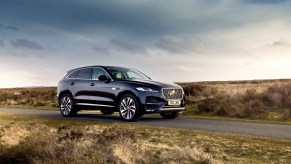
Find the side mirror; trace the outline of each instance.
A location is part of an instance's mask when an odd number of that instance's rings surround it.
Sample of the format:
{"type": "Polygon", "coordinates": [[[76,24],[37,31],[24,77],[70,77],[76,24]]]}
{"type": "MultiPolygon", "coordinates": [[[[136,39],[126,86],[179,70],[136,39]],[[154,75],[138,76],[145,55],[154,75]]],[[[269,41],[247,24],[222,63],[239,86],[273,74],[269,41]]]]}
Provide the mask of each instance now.
{"type": "Polygon", "coordinates": [[[105,81],[105,82],[109,81],[109,77],[106,75],[100,75],[98,78],[99,81],[105,81]]]}

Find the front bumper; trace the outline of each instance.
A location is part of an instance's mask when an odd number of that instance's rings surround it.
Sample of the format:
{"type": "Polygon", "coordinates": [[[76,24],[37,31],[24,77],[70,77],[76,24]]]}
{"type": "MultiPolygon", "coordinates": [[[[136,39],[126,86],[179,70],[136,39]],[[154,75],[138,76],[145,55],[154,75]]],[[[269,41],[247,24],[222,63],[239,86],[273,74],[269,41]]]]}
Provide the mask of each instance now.
{"type": "Polygon", "coordinates": [[[181,112],[186,110],[186,108],[184,107],[165,107],[167,108],[162,108],[158,111],[161,112],[181,112]]]}
{"type": "Polygon", "coordinates": [[[147,96],[145,102],[143,106],[144,106],[144,110],[146,114],[154,113],[169,112],[181,112],[186,110],[185,105],[186,107],[185,101],[185,97],[181,98],[183,99],[179,99],[180,101],[180,105],[169,105],[168,102],[170,101],[165,99],[161,96],[147,96]]]}

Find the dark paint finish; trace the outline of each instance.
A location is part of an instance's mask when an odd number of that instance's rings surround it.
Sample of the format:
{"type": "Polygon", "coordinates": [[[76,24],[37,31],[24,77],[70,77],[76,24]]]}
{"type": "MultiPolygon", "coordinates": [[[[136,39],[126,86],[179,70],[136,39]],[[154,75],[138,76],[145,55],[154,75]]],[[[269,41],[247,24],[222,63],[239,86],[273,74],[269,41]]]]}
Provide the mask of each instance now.
{"type": "Polygon", "coordinates": [[[58,97],[65,93],[70,93],[73,97],[75,99],[76,105],[80,105],[82,110],[84,106],[86,106],[95,109],[109,109],[113,111],[117,111],[118,104],[121,97],[126,94],[130,94],[136,97],[143,114],[149,113],[172,112],[180,112],[185,110],[185,101],[184,96],[178,99],[181,102],[180,105],[174,106],[176,105],[170,106],[168,104],[168,100],[164,98],[163,92],[163,88],[168,88],[182,90],[181,86],[174,84],[170,84],[158,82],[152,80],[145,75],[138,71],[134,70],[139,73],[142,78],[138,79],[134,78],[128,78],[126,79],[118,78],[118,76],[122,77],[122,74],[113,76],[115,72],[109,72],[116,69],[122,69],[127,70],[128,68],[119,67],[101,66],[89,66],[74,69],[67,72],[66,76],[58,82],[58,97]],[[156,98],[160,102],[153,103],[147,101],[149,97],[156,98]],[[153,91],[141,91],[136,88],[149,88],[153,91]],[[89,72],[91,73],[87,80],[87,74],[85,74],[89,72]],[[77,78],[67,78],[73,76],[77,78]],[[83,74],[79,75],[80,71],[83,74]],[[95,75],[98,74],[98,77],[95,75]],[[101,79],[99,78],[101,75],[101,79]]]}

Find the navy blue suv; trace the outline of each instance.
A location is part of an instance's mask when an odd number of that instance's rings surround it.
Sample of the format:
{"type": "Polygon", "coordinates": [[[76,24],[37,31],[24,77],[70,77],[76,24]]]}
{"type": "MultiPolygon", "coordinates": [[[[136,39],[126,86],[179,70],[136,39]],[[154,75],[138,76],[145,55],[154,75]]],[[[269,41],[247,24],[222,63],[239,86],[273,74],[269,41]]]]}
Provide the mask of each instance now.
{"type": "Polygon", "coordinates": [[[179,85],[173,84],[168,84],[154,81],[143,73],[135,69],[111,66],[89,66],[77,68],[69,71],[58,83],[58,102],[61,114],[66,117],[75,116],[78,111],[92,109],[100,110],[103,115],[110,115],[118,111],[122,119],[126,121],[135,121],[141,118],[145,114],[160,113],[161,116],[168,119],[172,119],[177,118],[180,112],[185,110],[185,98],[183,89],[179,85]]]}

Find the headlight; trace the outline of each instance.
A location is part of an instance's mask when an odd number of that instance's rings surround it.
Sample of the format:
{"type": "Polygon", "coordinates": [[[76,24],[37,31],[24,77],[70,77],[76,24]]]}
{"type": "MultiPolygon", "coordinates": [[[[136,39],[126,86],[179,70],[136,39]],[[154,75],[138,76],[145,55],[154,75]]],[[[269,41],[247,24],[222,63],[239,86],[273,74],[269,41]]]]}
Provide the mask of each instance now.
{"type": "Polygon", "coordinates": [[[159,92],[159,91],[151,89],[152,88],[142,87],[137,87],[139,88],[135,88],[140,91],[153,92],[159,92]]]}

